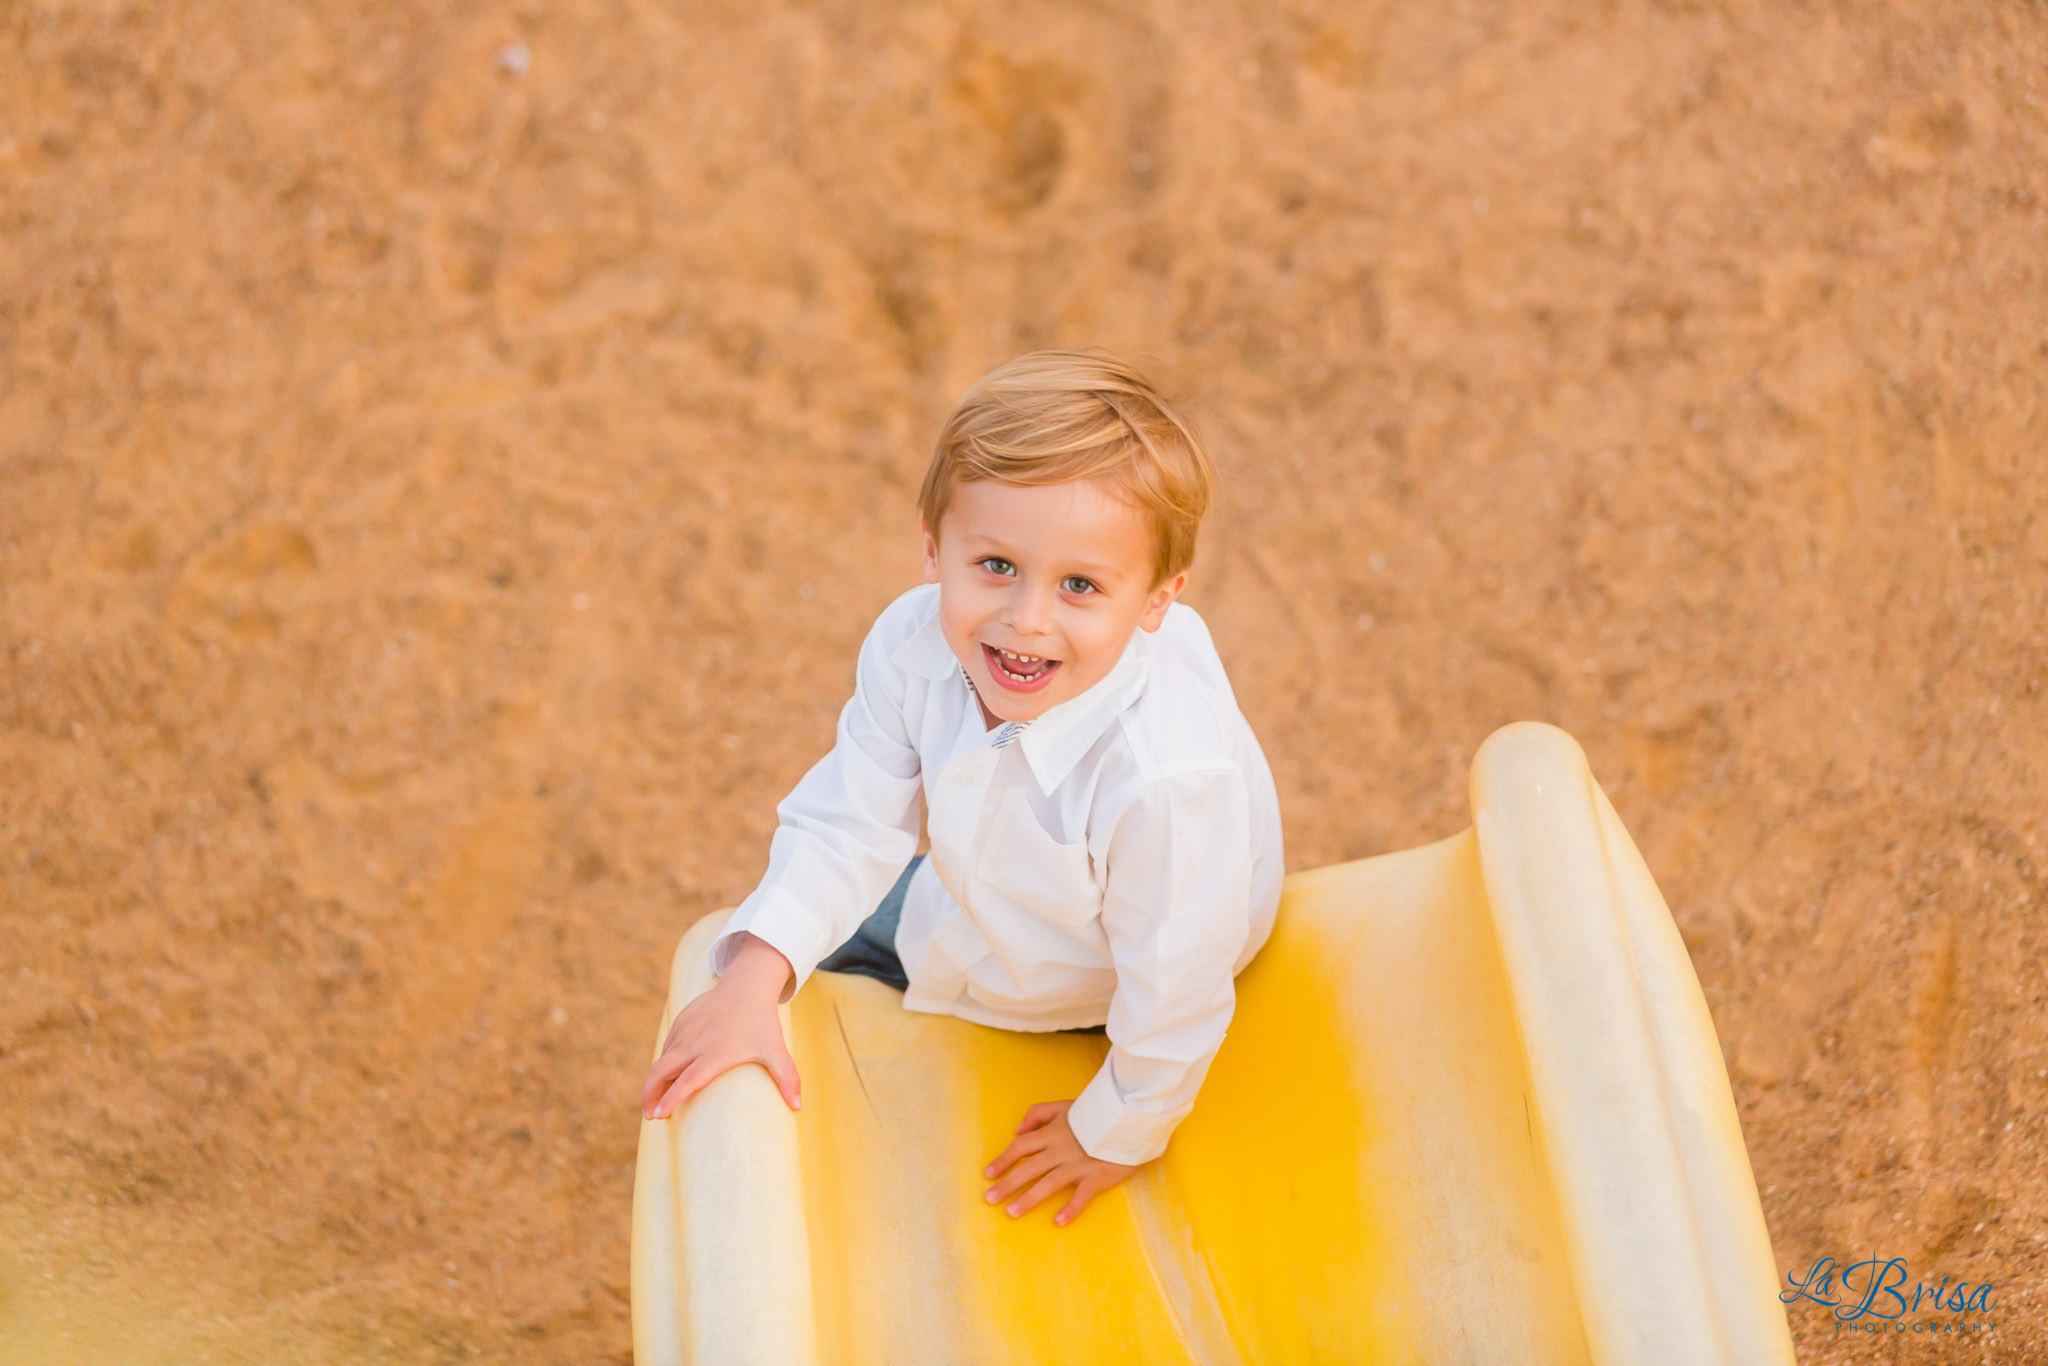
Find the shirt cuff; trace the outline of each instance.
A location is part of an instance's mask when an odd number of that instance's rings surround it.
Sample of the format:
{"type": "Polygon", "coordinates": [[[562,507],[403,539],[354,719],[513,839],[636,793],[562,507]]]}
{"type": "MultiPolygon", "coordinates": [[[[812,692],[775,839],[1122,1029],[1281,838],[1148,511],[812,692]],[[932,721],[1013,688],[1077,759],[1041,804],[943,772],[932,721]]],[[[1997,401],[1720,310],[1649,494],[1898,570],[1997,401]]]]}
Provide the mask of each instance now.
{"type": "Polygon", "coordinates": [[[778,889],[753,894],[735,910],[709,949],[709,966],[714,978],[722,977],[741,946],[740,934],[751,932],[784,954],[794,972],[777,1004],[789,1002],[832,948],[828,932],[798,899],[778,889]]]}
{"type": "Polygon", "coordinates": [[[1084,1151],[1094,1159],[1135,1166],[1152,1160],[1164,1154],[1170,1135],[1184,1116],[1144,1112],[1129,1105],[1118,1092],[1108,1058],[1068,1110],[1067,1122],[1084,1151]]]}

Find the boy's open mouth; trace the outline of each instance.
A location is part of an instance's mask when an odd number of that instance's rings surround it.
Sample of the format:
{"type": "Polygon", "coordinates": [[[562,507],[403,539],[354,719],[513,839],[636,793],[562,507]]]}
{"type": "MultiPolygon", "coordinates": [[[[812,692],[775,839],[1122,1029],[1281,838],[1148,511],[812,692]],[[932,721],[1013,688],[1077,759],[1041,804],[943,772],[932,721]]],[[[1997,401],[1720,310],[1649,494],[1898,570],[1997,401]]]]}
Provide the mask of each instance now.
{"type": "Polygon", "coordinates": [[[1063,661],[1006,652],[982,642],[982,647],[991,674],[999,684],[1010,690],[1018,692],[1034,692],[1044,687],[1063,661]]]}

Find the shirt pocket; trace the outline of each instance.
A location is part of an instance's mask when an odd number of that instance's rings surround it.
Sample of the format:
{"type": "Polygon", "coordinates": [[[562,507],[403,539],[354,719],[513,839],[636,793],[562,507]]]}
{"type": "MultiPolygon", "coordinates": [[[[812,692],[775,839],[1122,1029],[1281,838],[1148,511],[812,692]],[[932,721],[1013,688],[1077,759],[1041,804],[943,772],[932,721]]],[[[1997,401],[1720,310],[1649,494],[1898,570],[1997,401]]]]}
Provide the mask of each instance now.
{"type": "Polygon", "coordinates": [[[1080,926],[1100,915],[1101,895],[1085,843],[1064,844],[1045,830],[1019,789],[1009,788],[1002,796],[991,822],[977,868],[977,878],[992,891],[1032,913],[1061,925],[1080,926]]]}

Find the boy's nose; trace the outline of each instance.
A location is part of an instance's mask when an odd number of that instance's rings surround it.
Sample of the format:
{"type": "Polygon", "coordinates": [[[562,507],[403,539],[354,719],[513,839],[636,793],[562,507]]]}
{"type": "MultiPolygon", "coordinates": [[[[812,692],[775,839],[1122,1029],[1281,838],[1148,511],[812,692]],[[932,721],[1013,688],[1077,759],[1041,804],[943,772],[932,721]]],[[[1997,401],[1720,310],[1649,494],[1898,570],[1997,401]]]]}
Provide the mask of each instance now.
{"type": "Polygon", "coordinates": [[[1051,616],[1049,603],[1036,593],[1020,591],[1011,598],[1005,616],[1004,624],[1021,643],[1048,633],[1051,616]]]}

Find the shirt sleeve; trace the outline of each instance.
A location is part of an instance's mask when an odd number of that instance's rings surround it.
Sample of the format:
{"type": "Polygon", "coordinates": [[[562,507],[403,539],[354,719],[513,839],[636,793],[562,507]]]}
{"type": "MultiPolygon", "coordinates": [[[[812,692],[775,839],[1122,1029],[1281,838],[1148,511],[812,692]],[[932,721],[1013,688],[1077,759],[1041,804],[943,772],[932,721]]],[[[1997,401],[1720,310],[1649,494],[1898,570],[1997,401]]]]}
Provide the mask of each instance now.
{"type": "Polygon", "coordinates": [[[1106,1029],[1112,1044],[1103,1065],[1069,1109],[1068,1122],[1084,1150],[1099,1160],[1138,1165],[1164,1153],[1171,1133],[1190,1111],[1235,1012],[1235,964],[1251,933],[1253,852],[1249,803],[1244,776],[1233,770],[1211,770],[1163,778],[1133,801],[1119,817],[1109,843],[1102,917],[1117,977],[1106,1029]]]}
{"type": "Polygon", "coordinates": [[[838,716],[835,743],[777,806],[778,825],[771,839],[767,872],[755,890],[736,908],[710,950],[712,973],[722,976],[739,949],[743,932],[752,932],[778,949],[791,963],[795,975],[779,1000],[788,1002],[826,956],[852,936],[916,852],[921,826],[921,764],[902,716],[907,676],[889,657],[895,642],[886,615],[871,629],[858,654],[855,691],[838,716]]]}

